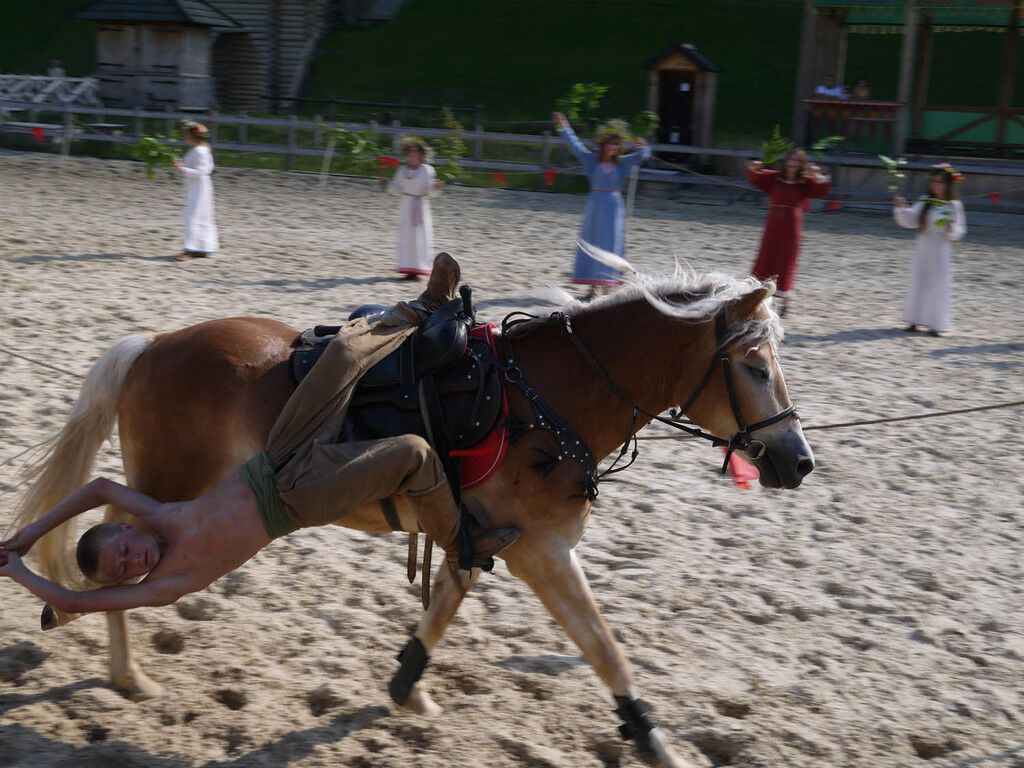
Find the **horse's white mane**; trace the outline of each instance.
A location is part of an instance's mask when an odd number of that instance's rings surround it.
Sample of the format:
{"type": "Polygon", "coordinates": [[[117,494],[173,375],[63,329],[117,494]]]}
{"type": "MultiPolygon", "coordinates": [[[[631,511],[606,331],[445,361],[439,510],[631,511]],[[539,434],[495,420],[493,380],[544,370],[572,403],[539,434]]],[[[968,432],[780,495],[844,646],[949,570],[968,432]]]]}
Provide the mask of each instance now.
{"type": "MultiPolygon", "coordinates": [[[[751,276],[740,278],[721,273],[697,274],[678,265],[674,275],[648,275],[639,272],[623,276],[624,286],[606,296],[587,303],[570,298],[562,310],[571,316],[642,299],[666,316],[686,322],[701,322],[710,319],[723,306],[759,288],[768,288],[770,297],[775,289],[774,282],[760,280],[751,276]],[[679,294],[691,294],[691,299],[679,301],[679,294]]],[[[744,344],[754,347],[768,343],[777,344],[784,336],[782,322],[769,301],[765,301],[764,312],[744,323],[736,323],[731,326],[724,344],[744,344]]]]}

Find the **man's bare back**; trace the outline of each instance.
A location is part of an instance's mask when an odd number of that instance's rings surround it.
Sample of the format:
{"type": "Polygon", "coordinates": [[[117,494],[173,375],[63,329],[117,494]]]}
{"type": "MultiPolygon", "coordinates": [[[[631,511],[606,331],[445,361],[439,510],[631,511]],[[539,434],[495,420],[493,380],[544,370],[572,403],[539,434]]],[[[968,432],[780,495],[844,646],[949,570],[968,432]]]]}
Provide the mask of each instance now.
{"type": "Polygon", "coordinates": [[[160,503],[145,495],[100,477],[77,491],[48,514],[0,544],[0,575],[10,576],[59,611],[75,613],[116,610],[170,604],[186,594],[200,590],[239,567],[272,541],[262,522],[255,496],[237,471],[208,492],[190,502],[160,503]],[[93,590],[73,591],[47,581],[28,570],[19,559],[40,536],[74,516],[104,504],[112,504],[135,517],[139,527],[113,524],[97,547],[95,571],[88,576],[101,583],[118,585],[93,590]],[[146,577],[136,584],[121,583],[142,576],[146,577]]]}

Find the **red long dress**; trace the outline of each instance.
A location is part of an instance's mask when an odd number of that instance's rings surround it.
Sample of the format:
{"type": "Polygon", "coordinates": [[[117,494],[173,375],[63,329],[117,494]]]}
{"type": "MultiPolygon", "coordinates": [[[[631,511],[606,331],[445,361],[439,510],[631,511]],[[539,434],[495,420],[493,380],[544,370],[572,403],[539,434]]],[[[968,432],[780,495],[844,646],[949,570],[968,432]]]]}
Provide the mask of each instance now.
{"type": "Polygon", "coordinates": [[[764,280],[777,275],[778,295],[784,295],[791,290],[794,280],[802,230],[803,211],[806,200],[827,195],[830,185],[829,181],[820,182],[809,180],[794,182],[783,181],[779,171],[763,169],[755,171],[747,168],[747,179],[759,189],[767,193],[771,202],[756,261],[751,272],[754,276],[764,280]]]}

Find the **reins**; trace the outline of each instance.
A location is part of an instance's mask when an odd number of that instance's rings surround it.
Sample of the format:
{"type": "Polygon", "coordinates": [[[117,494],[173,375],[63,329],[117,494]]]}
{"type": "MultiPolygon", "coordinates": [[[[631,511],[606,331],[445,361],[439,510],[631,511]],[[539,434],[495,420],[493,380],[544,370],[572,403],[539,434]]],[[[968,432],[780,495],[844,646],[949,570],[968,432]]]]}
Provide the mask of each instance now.
{"type": "Polygon", "coordinates": [[[644,409],[624,392],[601,365],[573,329],[570,317],[563,311],[554,312],[544,321],[544,325],[556,325],[561,335],[569,339],[585,361],[609,390],[632,409],[630,428],[616,457],[608,468],[599,472],[590,452],[576,434],[569,429],[533,388],[526,384],[521,370],[516,363],[508,331],[523,323],[539,319],[536,315],[518,311],[505,316],[501,325],[506,352],[504,361],[490,360],[504,373],[506,381],[522,388],[538,416],[538,426],[550,430],[559,442],[558,461],[567,458],[577,461],[585,471],[585,494],[591,500],[597,497],[599,482],[630,467],[639,456],[638,437],[640,415],[686,433],[689,437],[707,440],[715,447],[726,447],[721,473],[726,473],[732,454],[737,450],[745,451],[756,460],[764,453],[765,445],[753,439],[753,433],[787,418],[800,418],[792,404],[772,416],[748,425],[743,418],[733,382],[731,366],[725,343],[728,331],[724,306],[715,315],[716,351],[697,386],[679,410],[684,413],[695,404],[718,368],[722,370],[730,405],[739,428],[732,438],[726,439],[674,418],[661,416],[644,409]],[[570,445],[579,447],[565,453],[565,435],[571,438],[570,445]],[[618,466],[628,452],[631,456],[624,465],[618,466]]]}

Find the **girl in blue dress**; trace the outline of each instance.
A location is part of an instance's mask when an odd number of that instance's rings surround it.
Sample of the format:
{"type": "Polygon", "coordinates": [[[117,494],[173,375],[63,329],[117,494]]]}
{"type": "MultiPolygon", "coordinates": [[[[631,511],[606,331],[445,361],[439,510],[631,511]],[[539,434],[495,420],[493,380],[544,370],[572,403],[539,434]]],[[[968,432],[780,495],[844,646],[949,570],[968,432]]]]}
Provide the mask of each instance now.
{"type": "MultiPolygon", "coordinates": [[[[590,186],[590,192],[587,196],[580,236],[581,240],[622,257],[624,253],[624,204],[621,191],[632,171],[651,155],[650,148],[642,138],[636,138],[635,145],[639,151],[622,155],[624,135],[612,126],[607,126],[599,130],[596,138],[597,152],[589,150],[576,135],[564,115],[556,112],[553,116],[555,124],[560,131],[573,154],[584,167],[590,186]]],[[[577,245],[572,283],[592,286],[587,298],[596,296],[598,286],[614,286],[621,283],[619,272],[589,256],[577,245]]]]}

